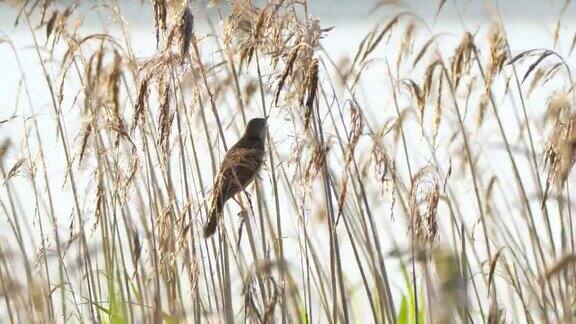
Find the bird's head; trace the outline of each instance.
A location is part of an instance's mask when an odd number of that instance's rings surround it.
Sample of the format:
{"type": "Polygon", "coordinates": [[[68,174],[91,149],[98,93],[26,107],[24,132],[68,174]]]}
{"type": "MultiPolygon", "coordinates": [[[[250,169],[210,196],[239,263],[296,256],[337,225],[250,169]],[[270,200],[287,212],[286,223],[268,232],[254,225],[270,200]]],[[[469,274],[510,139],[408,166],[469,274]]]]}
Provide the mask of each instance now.
{"type": "Polygon", "coordinates": [[[264,118],[255,118],[249,121],[244,134],[244,137],[260,139],[260,140],[264,140],[266,136],[267,130],[267,121],[268,117],[264,118]]]}

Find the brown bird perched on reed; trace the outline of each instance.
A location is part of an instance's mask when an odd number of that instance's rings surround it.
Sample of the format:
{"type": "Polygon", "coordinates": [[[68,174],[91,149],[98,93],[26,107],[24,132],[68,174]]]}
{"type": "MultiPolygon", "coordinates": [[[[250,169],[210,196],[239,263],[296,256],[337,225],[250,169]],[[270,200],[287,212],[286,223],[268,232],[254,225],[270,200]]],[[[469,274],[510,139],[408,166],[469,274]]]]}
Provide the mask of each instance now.
{"type": "Polygon", "coordinates": [[[204,228],[204,236],[207,238],[214,234],[222,214],[225,202],[232,197],[246,188],[256,177],[264,159],[265,151],[264,141],[267,133],[267,118],[255,118],[250,120],[243,135],[233,147],[229,149],[220,167],[213,190],[213,195],[210,214],[207,222],[204,228]]]}

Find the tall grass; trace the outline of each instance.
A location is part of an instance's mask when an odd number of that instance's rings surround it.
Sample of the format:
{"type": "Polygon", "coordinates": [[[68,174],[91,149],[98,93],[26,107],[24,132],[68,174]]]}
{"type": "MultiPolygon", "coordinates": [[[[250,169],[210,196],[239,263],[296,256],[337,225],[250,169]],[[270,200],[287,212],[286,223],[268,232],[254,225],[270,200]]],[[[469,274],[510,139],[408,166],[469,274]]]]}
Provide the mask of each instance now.
{"type": "Polygon", "coordinates": [[[1,114],[0,169],[1,173],[0,316],[8,322],[330,322],[442,323],[449,322],[573,322],[576,293],[571,169],[575,161],[576,126],[574,86],[569,62],[576,39],[568,46],[556,46],[567,37],[561,27],[564,12],[572,7],[566,1],[552,37],[553,48],[518,51],[507,33],[507,25],[496,2],[492,3],[493,23],[471,31],[460,14],[460,1],[440,1],[433,21],[383,5],[377,5],[371,15],[388,17],[361,39],[345,40],[355,47],[355,56],[343,58],[322,46],[332,30],[313,17],[306,1],[275,0],[256,7],[250,0],[212,1],[209,7],[184,1],[155,0],[141,5],[154,19],[144,22],[156,31],[145,41],[157,44],[154,56],[138,57],[132,22],[125,18],[119,0],[95,3],[42,1],[15,1],[10,9],[17,29],[29,36],[27,48],[19,48],[6,32],[0,38],[0,50],[10,52],[20,72],[13,115],[1,114]],[[271,115],[266,164],[254,184],[228,204],[216,235],[205,240],[201,232],[210,210],[211,188],[224,154],[239,137],[250,118],[271,115]],[[436,33],[433,26],[447,6],[459,14],[461,30],[455,36],[436,33]],[[30,84],[40,82],[45,90],[44,106],[30,84]],[[96,20],[97,29],[83,27],[83,18],[96,20]],[[26,73],[28,64],[38,64],[37,74],[26,73]],[[34,62],[22,61],[23,53],[34,55],[34,62]],[[376,88],[381,98],[369,98],[376,88]]]}

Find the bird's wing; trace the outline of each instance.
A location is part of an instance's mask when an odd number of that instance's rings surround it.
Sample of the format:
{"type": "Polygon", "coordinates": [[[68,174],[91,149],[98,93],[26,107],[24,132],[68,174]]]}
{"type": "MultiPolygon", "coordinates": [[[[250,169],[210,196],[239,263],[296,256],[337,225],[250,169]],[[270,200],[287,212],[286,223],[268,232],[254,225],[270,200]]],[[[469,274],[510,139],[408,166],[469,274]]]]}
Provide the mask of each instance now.
{"type": "Polygon", "coordinates": [[[217,193],[225,200],[229,199],[238,192],[245,188],[255,177],[262,163],[263,155],[261,151],[262,150],[236,147],[233,147],[227,154],[221,166],[216,185],[217,193]]]}

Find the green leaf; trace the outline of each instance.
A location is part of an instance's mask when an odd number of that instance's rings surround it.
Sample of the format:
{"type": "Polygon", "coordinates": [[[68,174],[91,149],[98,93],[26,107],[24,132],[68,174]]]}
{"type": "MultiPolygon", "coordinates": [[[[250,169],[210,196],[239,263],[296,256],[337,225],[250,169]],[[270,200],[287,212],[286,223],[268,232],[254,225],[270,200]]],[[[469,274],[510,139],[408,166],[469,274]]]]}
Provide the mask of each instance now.
{"type": "Polygon", "coordinates": [[[120,299],[122,298],[115,293],[110,295],[110,305],[109,312],[110,310],[109,316],[110,324],[122,324],[127,323],[126,319],[125,319],[121,310],[120,299]]]}
{"type": "Polygon", "coordinates": [[[409,324],[408,311],[408,304],[407,299],[405,295],[403,295],[400,307],[400,310],[398,314],[398,324],[409,324]]]}

